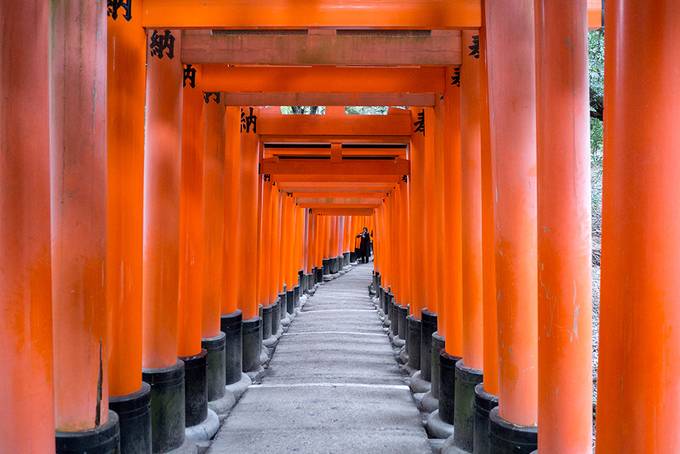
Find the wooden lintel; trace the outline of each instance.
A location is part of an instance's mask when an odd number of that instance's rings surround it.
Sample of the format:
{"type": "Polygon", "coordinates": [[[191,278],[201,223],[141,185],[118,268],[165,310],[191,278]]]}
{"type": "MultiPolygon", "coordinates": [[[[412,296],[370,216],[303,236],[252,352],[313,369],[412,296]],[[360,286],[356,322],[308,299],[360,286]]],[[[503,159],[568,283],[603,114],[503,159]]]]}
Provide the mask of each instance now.
{"type": "Polygon", "coordinates": [[[323,30],[327,33],[292,33],[285,31],[273,32],[265,31],[185,30],[182,40],[182,61],[186,63],[199,64],[260,65],[286,66],[309,65],[348,66],[448,66],[461,64],[461,34],[457,29],[433,33],[429,31],[393,31],[389,32],[365,30],[323,30]]]}
{"type": "Polygon", "coordinates": [[[350,136],[412,136],[413,126],[410,113],[405,110],[403,114],[395,115],[347,115],[337,116],[315,115],[262,115],[258,118],[257,131],[261,136],[284,136],[288,137],[303,136],[331,136],[335,137],[350,136]]]}
{"type": "MultiPolygon", "coordinates": [[[[391,105],[391,103],[375,104],[372,99],[367,98],[368,104],[352,102],[352,96],[359,94],[380,93],[388,98],[398,93],[419,94],[444,93],[446,82],[446,69],[442,67],[400,68],[372,68],[332,67],[319,66],[313,67],[238,67],[216,64],[200,65],[199,72],[200,87],[205,91],[218,91],[238,95],[242,93],[270,93],[276,95],[306,93],[311,95],[323,93],[334,96],[347,95],[345,105],[391,105]]],[[[325,105],[321,103],[296,103],[285,101],[267,105],[325,105]]]]}
{"type": "Polygon", "coordinates": [[[286,176],[380,176],[390,176],[399,177],[410,174],[410,166],[409,161],[404,159],[384,160],[342,160],[336,161],[330,160],[286,159],[271,158],[261,161],[260,173],[272,175],[273,177],[286,176]]]}
{"type": "Polygon", "coordinates": [[[312,215],[316,215],[341,216],[345,215],[348,216],[372,216],[374,213],[374,209],[360,208],[318,208],[312,210],[312,215]]]}
{"type": "Polygon", "coordinates": [[[435,93],[333,93],[315,92],[275,93],[243,92],[237,93],[223,92],[221,98],[224,105],[231,106],[299,106],[312,106],[316,105],[327,106],[399,106],[430,107],[435,105],[435,93]]]}

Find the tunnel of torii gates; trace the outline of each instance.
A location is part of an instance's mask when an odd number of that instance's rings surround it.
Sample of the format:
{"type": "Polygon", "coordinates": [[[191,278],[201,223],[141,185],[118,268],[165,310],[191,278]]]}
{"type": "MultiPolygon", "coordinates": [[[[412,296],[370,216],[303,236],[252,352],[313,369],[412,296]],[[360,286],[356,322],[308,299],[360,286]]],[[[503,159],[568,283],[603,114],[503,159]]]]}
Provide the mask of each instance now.
{"type": "MultiPolygon", "coordinates": [[[[455,443],[462,451],[579,453],[592,452],[591,276],[587,29],[601,25],[600,2],[564,0],[417,0],[216,1],[180,0],[58,1],[5,1],[0,9],[0,363],[0,453],[51,453],[69,452],[139,452],[166,452],[185,443],[185,430],[206,420],[207,406],[260,367],[262,345],[293,315],[298,299],[354,258],[355,237],[365,225],[373,234],[375,257],[373,290],[397,337],[406,338],[409,364],[437,388],[439,419],[455,425],[455,443]],[[281,115],[278,105],[329,105],[324,116],[281,115]],[[395,105],[383,116],[345,115],[345,105],[395,105]]],[[[680,104],[680,1],[612,0],[607,3],[604,205],[596,451],[604,453],[680,453],[680,268],[680,200],[677,196],[680,104]]]]}

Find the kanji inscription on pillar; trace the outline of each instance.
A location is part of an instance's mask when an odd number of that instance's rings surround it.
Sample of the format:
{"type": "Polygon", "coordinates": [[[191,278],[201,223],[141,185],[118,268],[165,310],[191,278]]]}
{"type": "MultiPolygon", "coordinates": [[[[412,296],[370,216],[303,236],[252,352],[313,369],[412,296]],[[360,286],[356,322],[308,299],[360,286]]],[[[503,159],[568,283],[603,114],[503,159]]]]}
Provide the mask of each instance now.
{"type": "Polygon", "coordinates": [[[119,10],[122,9],[123,13],[122,17],[127,21],[131,21],[132,17],[132,0],[107,0],[107,13],[113,20],[117,20],[119,16],[119,10]]]}
{"type": "Polygon", "coordinates": [[[252,132],[257,134],[257,117],[254,113],[253,107],[249,107],[249,113],[247,116],[245,111],[241,108],[241,117],[240,132],[251,133],[251,125],[252,127],[252,132]]]}
{"type": "Polygon", "coordinates": [[[192,64],[185,64],[183,72],[183,86],[186,87],[188,83],[191,88],[196,88],[196,75],[197,71],[192,64]]]}
{"type": "Polygon", "coordinates": [[[216,104],[220,104],[221,100],[221,93],[219,92],[204,92],[203,95],[204,101],[207,105],[212,99],[216,104]]]}
{"type": "Polygon", "coordinates": [[[151,52],[150,53],[152,57],[156,57],[162,60],[164,55],[170,59],[174,59],[174,54],[175,38],[170,30],[166,30],[161,34],[159,34],[158,30],[154,30],[151,36],[150,48],[151,52]]]}
{"type": "Polygon", "coordinates": [[[417,115],[417,119],[415,123],[414,121],[414,132],[417,133],[419,132],[425,135],[425,113],[423,108],[417,115]]]}

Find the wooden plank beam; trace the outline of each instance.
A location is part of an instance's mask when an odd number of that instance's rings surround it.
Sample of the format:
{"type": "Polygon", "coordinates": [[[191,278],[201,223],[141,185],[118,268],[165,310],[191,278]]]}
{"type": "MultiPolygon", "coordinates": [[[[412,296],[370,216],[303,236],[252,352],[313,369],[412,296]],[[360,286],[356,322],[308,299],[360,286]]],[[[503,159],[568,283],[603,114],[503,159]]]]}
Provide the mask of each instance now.
{"type": "Polygon", "coordinates": [[[222,92],[222,103],[228,106],[296,106],[300,105],[307,106],[319,105],[326,106],[403,106],[426,107],[434,106],[436,94],[432,93],[325,93],[321,92],[313,93],[307,92],[285,93],[258,93],[244,92],[238,93],[222,92]]]}
{"type": "Polygon", "coordinates": [[[448,66],[461,64],[461,32],[457,30],[413,31],[340,30],[314,29],[292,33],[288,31],[259,31],[185,30],[182,39],[182,62],[200,64],[261,65],[279,66],[314,65],[345,66],[448,66]]]}
{"type": "Polygon", "coordinates": [[[480,0],[474,0],[271,0],[263,1],[241,0],[145,0],[142,11],[144,26],[150,28],[170,28],[277,29],[295,29],[315,27],[328,28],[426,29],[447,29],[480,27],[481,21],[480,0]]]}
{"type": "MultiPolygon", "coordinates": [[[[257,121],[257,133],[261,135],[263,139],[271,141],[272,137],[284,137],[293,138],[301,136],[312,137],[334,137],[350,136],[354,137],[379,136],[383,138],[387,136],[410,137],[413,129],[411,117],[409,111],[404,111],[404,114],[394,115],[376,115],[372,116],[360,115],[345,115],[339,116],[317,115],[271,115],[261,114],[257,121]]],[[[384,141],[389,143],[390,139],[384,141]]]]}
{"type": "Polygon", "coordinates": [[[347,198],[360,199],[382,199],[388,195],[388,191],[382,192],[351,192],[347,191],[325,192],[321,191],[315,192],[303,192],[295,191],[291,194],[299,201],[304,199],[305,200],[312,198],[322,199],[326,198],[337,199],[347,198]]]}
{"type": "Polygon", "coordinates": [[[356,183],[344,181],[338,182],[327,182],[282,182],[278,183],[278,187],[283,191],[294,193],[312,193],[320,191],[349,193],[354,192],[390,192],[394,187],[393,183],[377,182],[372,182],[356,183]]]}
{"type": "MultiPolygon", "coordinates": [[[[148,28],[198,28],[221,29],[302,29],[316,27],[328,28],[405,29],[446,29],[477,28],[481,26],[481,11],[480,0],[273,0],[262,1],[242,0],[145,0],[141,12],[143,25],[148,28]]],[[[589,24],[590,28],[599,28],[602,24],[602,0],[588,0],[589,24]]]]}
{"type": "MultiPolygon", "coordinates": [[[[264,158],[269,158],[281,156],[312,157],[330,157],[331,148],[305,148],[299,147],[295,148],[276,148],[264,147],[264,158]]],[[[347,148],[341,149],[343,157],[368,157],[401,158],[406,158],[406,148],[347,148]]]]}
{"type": "Polygon", "coordinates": [[[260,173],[270,175],[277,178],[281,176],[372,176],[390,176],[399,177],[410,174],[410,162],[404,159],[386,160],[341,160],[337,161],[325,160],[291,159],[281,160],[276,157],[262,160],[260,167],[260,173]]]}
{"type": "Polygon", "coordinates": [[[324,208],[347,209],[359,208],[368,209],[378,208],[381,205],[382,201],[378,202],[372,203],[334,203],[330,202],[326,203],[298,203],[298,206],[304,208],[319,209],[324,208]]]}
{"type": "MultiPolygon", "coordinates": [[[[420,94],[443,93],[447,81],[445,68],[439,67],[407,68],[379,68],[317,67],[233,67],[215,64],[200,65],[200,86],[205,91],[218,91],[237,94],[241,93],[269,93],[280,94],[313,93],[340,94],[357,93],[361,94],[380,93],[386,96],[401,93],[420,94]]],[[[271,105],[325,105],[320,103],[281,103],[271,105]]],[[[353,104],[348,102],[342,105],[389,105],[387,104],[353,104]]]]}
{"type": "Polygon", "coordinates": [[[293,183],[297,184],[304,183],[311,183],[318,184],[327,182],[360,184],[367,183],[382,183],[394,185],[403,177],[395,175],[345,175],[323,174],[308,174],[300,175],[280,174],[278,175],[271,175],[271,179],[276,183],[293,183]]]}
{"type": "Polygon", "coordinates": [[[352,216],[370,216],[374,214],[374,209],[358,208],[318,208],[312,210],[312,215],[320,215],[339,216],[343,215],[352,216]]]}

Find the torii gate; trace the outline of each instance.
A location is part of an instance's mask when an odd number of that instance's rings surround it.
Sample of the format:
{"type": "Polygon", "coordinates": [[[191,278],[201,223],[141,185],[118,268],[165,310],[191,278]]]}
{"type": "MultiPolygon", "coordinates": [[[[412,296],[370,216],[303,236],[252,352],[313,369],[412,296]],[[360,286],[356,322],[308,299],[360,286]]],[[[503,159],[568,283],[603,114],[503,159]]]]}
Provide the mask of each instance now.
{"type": "MultiPolygon", "coordinates": [[[[438,307],[446,340],[441,366],[451,374],[458,354],[466,365],[480,360],[479,321],[484,318],[482,364],[465,371],[476,381],[484,370],[483,389],[474,397],[498,405],[487,419],[496,450],[523,443],[523,450],[534,448],[538,423],[541,452],[588,452],[591,448],[589,317],[587,132],[586,27],[601,25],[601,2],[545,1],[408,0],[399,2],[321,0],[317,2],[274,0],[265,4],[209,0],[156,0],[109,2],[109,15],[102,1],[46,2],[9,2],[0,9],[2,68],[0,82],[0,206],[5,217],[0,225],[0,327],[4,334],[0,350],[6,371],[0,383],[0,451],[53,452],[55,427],[58,443],[104,443],[114,451],[118,430],[134,431],[124,410],[133,402],[143,407],[152,390],[172,396],[176,419],[153,421],[156,450],[175,448],[183,439],[184,403],[177,397],[184,384],[178,355],[197,368],[207,360],[198,342],[212,342],[209,334],[237,327],[253,340],[259,288],[245,274],[238,294],[247,304],[228,297],[224,308],[213,301],[201,305],[201,330],[185,293],[187,261],[178,262],[179,251],[193,251],[189,212],[197,214],[182,172],[199,169],[190,151],[202,136],[193,117],[181,115],[183,109],[202,114],[203,93],[189,95],[184,64],[204,64],[206,77],[215,74],[212,92],[222,92],[230,107],[280,103],[418,105],[428,124],[445,123],[419,138],[445,165],[410,160],[411,175],[429,176],[445,188],[444,196],[416,187],[414,203],[396,202],[396,188],[375,214],[381,254],[398,257],[406,225],[441,205],[424,227],[444,252],[424,261],[422,289],[412,289],[390,260],[379,261],[379,272],[398,300],[425,293],[427,301],[455,301],[438,307]],[[412,74],[398,83],[419,84],[429,70],[445,75],[435,87],[426,83],[411,91],[396,83],[382,90],[381,68],[233,69],[243,87],[226,90],[225,64],[267,65],[396,65],[422,68],[389,68],[389,73],[412,74]],[[462,142],[456,153],[441,153],[435,134],[445,129],[448,107],[436,96],[450,90],[452,66],[461,64],[462,142]],[[325,88],[322,77],[287,89],[285,73],[334,73],[338,85],[325,88]],[[236,46],[251,30],[260,28],[311,31],[254,37],[254,52],[236,46]],[[478,28],[482,62],[465,64],[467,41],[478,28]],[[279,74],[264,93],[247,78],[279,74]],[[465,79],[479,77],[475,114],[465,79]],[[402,30],[380,39],[357,29],[402,30]],[[464,137],[472,119],[479,122],[479,138],[464,137]],[[479,159],[455,166],[450,155],[479,159]],[[453,264],[478,275],[452,273],[447,260],[453,264]],[[359,89],[341,84],[351,71],[359,89]],[[462,297],[482,287],[483,299],[462,297]],[[377,75],[362,86],[362,70],[377,75]],[[481,225],[481,235],[473,236],[471,220],[481,225]]],[[[596,449],[601,452],[672,452],[680,449],[676,428],[679,367],[677,254],[680,249],[677,185],[679,78],[677,72],[680,7],[673,1],[615,0],[607,7],[607,92],[601,358],[596,449]],[[640,79],[653,89],[640,92],[640,79]]],[[[237,172],[240,191],[203,203],[239,215],[239,240],[258,243],[258,154],[251,153],[223,172],[237,172]]],[[[204,157],[201,188],[219,188],[218,141],[204,157]]],[[[238,252],[240,273],[259,273],[257,255],[238,252]]],[[[451,386],[441,386],[442,419],[450,418],[451,386]]],[[[278,264],[294,270],[299,243],[278,264]]],[[[231,150],[256,149],[256,138],[247,135],[231,150]]],[[[238,125],[238,109],[227,108],[228,123],[238,125]]],[[[208,97],[206,116],[219,114],[208,97]]],[[[412,317],[426,314],[413,300],[412,317]]],[[[207,235],[203,247],[212,250],[214,235],[207,235]]],[[[338,215],[349,208],[317,208],[338,215]]],[[[200,221],[215,228],[204,209],[200,221]]],[[[149,436],[148,426],[136,425],[141,436],[149,436]]],[[[230,257],[223,243],[216,256],[230,257]]],[[[224,284],[201,285],[203,293],[224,284]]]]}

